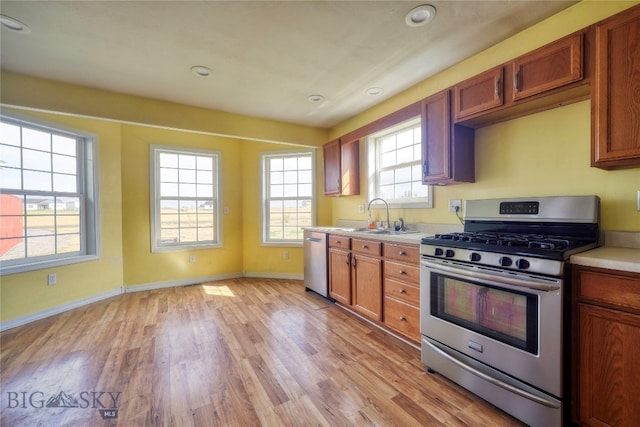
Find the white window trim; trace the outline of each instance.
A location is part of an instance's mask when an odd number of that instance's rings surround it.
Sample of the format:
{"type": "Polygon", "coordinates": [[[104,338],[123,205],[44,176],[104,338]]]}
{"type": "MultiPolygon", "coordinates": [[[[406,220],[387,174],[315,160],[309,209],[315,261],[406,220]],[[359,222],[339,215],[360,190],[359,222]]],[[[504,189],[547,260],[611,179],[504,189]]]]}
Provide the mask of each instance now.
{"type": "Polygon", "coordinates": [[[151,252],[155,253],[187,250],[192,249],[201,249],[218,248],[223,247],[222,238],[221,218],[222,194],[222,158],[220,152],[212,150],[185,148],[181,147],[152,144],[150,147],[150,216],[151,252]],[[217,186],[217,200],[215,216],[215,226],[217,237],[216,243],[206,243],[202,244],[194,243],[189,243],[161,246],[157,245],[157,237],[160,232],[160,221],[158,220],[157,209],[158,191],[160,187],[159,182],[160,177],[155,168],[158,164],[157,160],[160,152],[172,152],[178,154],[191,153],[196,155],[198,154],[213,155],[217,156],[216,174],[217,186]]]}
{"type": "Polygon", "coordinates": [[[316,171],[316,149],[306,149],[304,150],[296,150],[274,151],[260,153],[260,170],[261,188],[260,197],[261,203],[260,226],[261,239],[260,246],[279,247],[302,247],[304,242],[303,239],[297,240],[268,241],[267,238],[268,231],[266,227],[267,221],[266,221],[268,209],[267,203],[269,199],[266,196],[268,181],[265,174],[265,159],[271,157],[280,157],[286,155],[307,154],[311,155],[313,183],[312,184],[312,207],[311,216],[312,226],[316,225],[317,196],[316,185],[316,180],[317,176],[316,171]]]}
{"type": "MultiPolygon", "coordinates": [[[[380,197],[377,192],[378,184],[378,179],[376,165],[377,160],[375,139],[386,134],[395,132],[409,125],[420,123],[420,117],[418,116],[394,125],[367,136],[367,170],[368,174],[367,189],[368,201],[380,197]]],[[[431,185],[426,185],[427,189],[427,197],[416,199],[385,199],[390,208],[416,209],[433,208],[433,189],[431,185]]],[[[380,203],[375,203],[371,205],[371,209],[382,209],[386,208],[384,204],[380,203]]]]}
{"type": "Polygon", "coordinates": [[[98,260],[101,258],[100,213],[98,139],[97,135],[56,123],[2,109],[0,115],[17,124],[39,127],[48,131],[67,133],[84,139],[82,162],[80,166],[81,181],[83,186],[81,193],[84,201],[84,215],[81,215],[81,253],[69,255],[55,255],[40,257],[36,260],[25,258],[15,262],[13,260],[0,262],[0,276],[50,268],[98,260]]]}

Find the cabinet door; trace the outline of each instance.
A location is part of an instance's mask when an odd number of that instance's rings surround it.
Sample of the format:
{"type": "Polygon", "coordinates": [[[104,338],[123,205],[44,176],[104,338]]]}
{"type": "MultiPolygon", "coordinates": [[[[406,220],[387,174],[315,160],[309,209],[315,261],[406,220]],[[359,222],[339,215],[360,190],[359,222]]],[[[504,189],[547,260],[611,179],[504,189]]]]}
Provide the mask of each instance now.
{"type": "Polygon", "coordinates": [[[329,251],[329,293],[330,297],[341,303],[347,305],[351,305],[351,253],[346,251],[331,248],[329,251]]]}
{"type": "Polygon", "coordinates": [[[475,76],[455,85],[454,88],[454,117],[456,121],[493,108],[503,105],[504,101],[504,82],[503,80],[504,68],[501,66],[475,76]]]}
{"type": "Polygon", "coordinates": [[[381,321],[382,303],[382,260],[365,256],[358,255],[354,255],[352,263],[353,265],[353,308],[360,313],[373,320],[381,321]]]}
{"type": "Polygon", "coordinates": [[[354,141],[343,142],[341,141],[340,153],[341,171],[340,179],[341,187],[340,191],[342,196],[359,195],[360,193],[359,170],[359,140],[352,140],[354,141]]]}
{"type": "Polygon", "coordinates": [[[424,100],[422,107],[423,132],[422,147],[423,175],[423,184],[437,183],[449,179],[451,175],[450,162],[451,151],[450,150],[450,129],[451,125],[450,114],[450,99],[449,91],[443,91],[424,100]]]}
{"type": "Polygon", "coordinates": [[[341,160],[340,141],[336,140],[323,145],[324,172],[324,195],[338,195],[341,191],[341,160]]]}
{"type": "Polygon", "coordinates": [[[422,138],[423,184],[446,184],[462,182],[475,182],[474,143],[474,130],[451,122],[450,90],[445,90],[426,99],[422,103],[422,138]]]}
{"type": "Polygon", "coordinates": [[[579,423],[586,426],[611,426],[628,427],[637,426],[640,419],[640,316],[584,304],[578,304],[579,331],[580,335],[579,364],[579,423]]]}
{"type": "Polygon", "coordinates": [[[596,26],[596,68],[592,92],[592,166],[606,168],[640,165],[640,95],[640,32],[640,6],[636,6],[596,26]]]}
{"type": "Polygon", "coordinates": [[[518,100],[583,79],[583,49],[582,34],[578,33],[542,47],[513,61],[513,100],[518,100]]]}

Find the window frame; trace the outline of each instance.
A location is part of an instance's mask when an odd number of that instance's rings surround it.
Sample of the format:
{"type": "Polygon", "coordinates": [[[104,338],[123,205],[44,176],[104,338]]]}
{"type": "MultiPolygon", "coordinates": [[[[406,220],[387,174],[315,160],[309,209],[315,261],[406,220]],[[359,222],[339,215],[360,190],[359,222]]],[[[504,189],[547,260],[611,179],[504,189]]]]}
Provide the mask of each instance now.
{"type": "MultiPolygon", "coordinates": [[[[399,132],[409,127],[416,127],[422,128],[421,118],[420,114],[413,117],[402,117],[403,120],[399,120],[391,124],[368,135],[366,139],[367,155],[367,169],[368,173],[367,194],[369,200],[382,197],[379,191],[379,176],[380,172],[377,140],[386,135],[399,132]]],[[[426,197],[414,198],[405,198],[397,199],[383,198],[388,204],[389,208],[420,209],[433,207],[433,201],[432,186],[423,184],[420,177],[420,184],[427,187],[427,193],[426,197]]],[[[417,163],[422,168],[422,158],[415,160],[410,163],[417,163]]],[[[381,208],[382,205],[372,204],[370,208],[381,208]]]]}
{"type": "Polygon", "coordinates": [[[68,197],[79,197],[79,212],[80,250],[66,253],[22,258],[0,262],[0,276],[44,269],[97,260],[101,259],[100,213],[98,139],[96,135],[88,132],[45,120],[2,109],[0,115],[1,121],[18,126],[76,139],[78,143],[76,149],[76,173],[77,191],[74,193],[54,191],[3,189],[0,193],[24,197],[23,213],[26,217],[26,198],[41,197],[47,198],[68,197]]]}
{"type": "MultiPolygon", "coordinates": [[[[267,160],[272,158],[297,157],[304,155],[309,155],[311,159],[312,193],[310,198],[311,204],[311,224],[308,226],[314,226],[316,222],[317,196],[316,182],[317,180],[316,150],[312,149],[302,149],[298,150],[273,151],[260,153],[261,201],[260,229],[261,238],[260,245],[265,246],[298,247],[303,246],[304,241],[302,237],[295,240],[281,240],[273,241],[269,239],[269,211],[268,206],[271,199],[268,195],[269,182],[268,175],[267,160]]],[[[301,198],[297,197],[294,199],[298,200],[301,198]]]]}
{"type": "Polygon", "coordinates": [[[222,167],[222,157],[220,152],[215,150],[211,150],[152,144],[150,147],[150,225],[151,253],[157,253],[186,250],[191,249],[202,249],[219,248],[223,246],[222,239],[222,221],[221,217],[222,211],[222,175],[221,171],[222,167]],[[160,231],[161,222],[159,218],[160,189],[159,156],[163,153],[191,155],[200,155],[214,158],[214,178],[216,182],[214,186],[214,195],[212,199],[217,202],[214,211],[214,235],[217,239],[201,243],[193,242],[173,244],[165,244],[159,245],[160,231]]]}

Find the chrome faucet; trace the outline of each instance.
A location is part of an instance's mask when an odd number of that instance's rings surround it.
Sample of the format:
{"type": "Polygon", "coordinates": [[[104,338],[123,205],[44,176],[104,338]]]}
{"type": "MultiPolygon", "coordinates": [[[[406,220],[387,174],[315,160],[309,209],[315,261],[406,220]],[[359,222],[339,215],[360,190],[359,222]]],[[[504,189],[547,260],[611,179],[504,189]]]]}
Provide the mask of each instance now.
{"type": "Polygon", "coordinates": [[[386,208],[386,227],[383,228],[390,228],[390,225],[389,208],[388,204],[384,199],[380,198],[374,198],[369,202],[368,207],[368,212],[370,217],[371,213],[371,205],[374,201],[378,200],[383,202],[385,204],[386,208]]]}

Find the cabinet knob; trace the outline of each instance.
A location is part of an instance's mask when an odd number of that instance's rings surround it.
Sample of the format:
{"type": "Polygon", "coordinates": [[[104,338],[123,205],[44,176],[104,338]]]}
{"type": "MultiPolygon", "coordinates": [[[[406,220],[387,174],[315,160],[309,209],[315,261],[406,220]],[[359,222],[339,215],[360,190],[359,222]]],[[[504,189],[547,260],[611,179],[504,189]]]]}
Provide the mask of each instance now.
{"type": "Polygon", "coordinates": [[[401,256],[405,256],[406,254],[406,252],[404,251],[399,251],[399,255],[401,256]]]}
{"type": "Polygon", "coordinates": [[[406,318],[404,316],[400,316],[399,319],[401,321],[406,321],[406,318]]]}
{"type": "Polygon", "coordinates": [[[368,249],[368,246],[366,245],[362,245],[362,249],[368,249]]]}
{"type": "Polygon", "coordinates": [[[407,273],[405,271],[401,270],[399,272],[400,275],[404,275],[407,273]]]}
{"type": "Polygon", "coordinates": [[[406,290],[405,289],[401,289],[400,288],[399,293],[402,294],[406,293],[406,290]]]}

